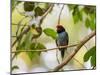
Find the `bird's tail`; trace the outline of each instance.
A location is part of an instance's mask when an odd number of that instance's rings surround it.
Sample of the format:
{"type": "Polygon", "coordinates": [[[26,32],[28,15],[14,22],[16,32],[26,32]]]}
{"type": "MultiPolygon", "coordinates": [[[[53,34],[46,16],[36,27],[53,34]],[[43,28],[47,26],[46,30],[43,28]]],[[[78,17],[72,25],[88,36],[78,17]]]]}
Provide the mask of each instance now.
{"type": "Polygon", "coordinates": [[[63,61],[65,51],[63,48],[61,51],[61,57],[63,61]]]}

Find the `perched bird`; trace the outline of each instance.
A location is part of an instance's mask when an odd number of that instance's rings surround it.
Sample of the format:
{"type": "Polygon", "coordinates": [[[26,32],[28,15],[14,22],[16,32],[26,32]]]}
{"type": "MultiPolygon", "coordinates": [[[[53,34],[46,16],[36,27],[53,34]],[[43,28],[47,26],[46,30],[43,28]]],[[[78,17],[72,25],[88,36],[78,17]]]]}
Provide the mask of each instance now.
{"type": "MultiPolygon", "coordinates": [[[[57,25],[56,29],[57,28],[58,37],[57,35],[56,44],[58,46],[63,46],[68,45],[69,39],[68,33],[66,32],[64,27],[61,25],[57,25]]],[[[61,50],[61,56],[63,61],[65,51],[67,48],[68,47],[64,48],[59,48],[60,52],[61,50]]]]}

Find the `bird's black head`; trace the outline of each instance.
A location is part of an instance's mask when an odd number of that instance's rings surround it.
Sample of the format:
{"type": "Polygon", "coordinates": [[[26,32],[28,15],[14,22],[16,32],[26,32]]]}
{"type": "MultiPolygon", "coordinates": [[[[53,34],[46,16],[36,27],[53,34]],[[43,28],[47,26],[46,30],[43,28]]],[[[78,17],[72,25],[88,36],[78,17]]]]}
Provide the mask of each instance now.
{"type": "Polygon", "coordinates": [[[65,29],[62,25],[58,25],[56,26],[57,30],[57,33],[60,33],[65,31],[65,29]]]}

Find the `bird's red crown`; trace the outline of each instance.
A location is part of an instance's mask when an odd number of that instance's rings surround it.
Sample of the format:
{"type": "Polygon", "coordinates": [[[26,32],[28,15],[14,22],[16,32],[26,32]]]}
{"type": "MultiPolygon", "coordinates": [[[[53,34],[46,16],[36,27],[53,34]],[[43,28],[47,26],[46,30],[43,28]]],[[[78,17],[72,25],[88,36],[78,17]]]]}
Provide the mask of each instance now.
{"type": "Polygon", "coordinates": [[[65,31],[65,28],[61,25],[57,25],[56,27],[57,29],[58,34],[59,33],[65,31]]]}

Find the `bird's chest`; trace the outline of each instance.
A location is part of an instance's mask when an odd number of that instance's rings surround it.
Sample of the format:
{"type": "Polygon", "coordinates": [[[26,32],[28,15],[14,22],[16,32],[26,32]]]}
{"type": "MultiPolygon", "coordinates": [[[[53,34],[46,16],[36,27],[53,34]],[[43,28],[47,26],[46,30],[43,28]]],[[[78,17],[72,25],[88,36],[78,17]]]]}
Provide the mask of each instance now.
{"type": "Polygon", "coordinates": [[[57,41],[58,45],[63,45],[61,46],[66,45],[67,41],[67,38],[65,33],[60,33],[58,36],[57,41]]]}

